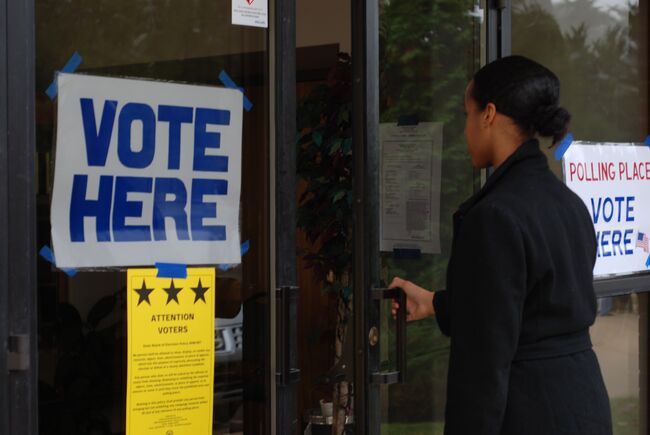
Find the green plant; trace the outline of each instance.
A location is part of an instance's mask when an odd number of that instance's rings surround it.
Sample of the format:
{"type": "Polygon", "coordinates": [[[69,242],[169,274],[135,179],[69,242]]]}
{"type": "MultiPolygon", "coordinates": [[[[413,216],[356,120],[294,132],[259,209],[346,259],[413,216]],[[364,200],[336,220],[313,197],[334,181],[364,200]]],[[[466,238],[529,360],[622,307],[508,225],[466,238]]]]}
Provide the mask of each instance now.
{"type": "Polygon", "coordinates": [[[297,172],[304,185],[304,191],[298,200],[298,228],[303,231],[311,248],[302,255],[322,289],[336,296],[337,309],[333,363],[329,374],[332,379],[335,422],[333,426],[333,433],[342,433],[344,417],[349,411],[351,403],[350,385],[347,379],[332,374],[342,372],[338,366],[342,360],[348,324],[352,311],[351,269],[352,261],[352,195],[351,60],[349,55],[340,52],[337,64],[330,70],[326,82],[315,86],[307,96],[301,100],[298,109],[298,156],[297,172]]]}

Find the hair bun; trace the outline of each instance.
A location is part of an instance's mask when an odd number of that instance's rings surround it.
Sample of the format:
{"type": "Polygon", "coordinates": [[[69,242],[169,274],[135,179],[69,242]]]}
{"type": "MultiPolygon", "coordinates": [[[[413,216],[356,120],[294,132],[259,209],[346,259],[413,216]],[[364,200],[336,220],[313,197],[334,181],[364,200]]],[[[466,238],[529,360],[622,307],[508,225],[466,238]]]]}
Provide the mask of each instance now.
{"type": "Polygon", "coordinates": [[[533,125],[536,132],[543,137],[553,137],[553,143],[555,143],[562,139],[566,134],[568,130],[568,125],[572,115],[565,109],[556,105],[551,105],[547,106],[540,106],[536,111],[533,125]]]}

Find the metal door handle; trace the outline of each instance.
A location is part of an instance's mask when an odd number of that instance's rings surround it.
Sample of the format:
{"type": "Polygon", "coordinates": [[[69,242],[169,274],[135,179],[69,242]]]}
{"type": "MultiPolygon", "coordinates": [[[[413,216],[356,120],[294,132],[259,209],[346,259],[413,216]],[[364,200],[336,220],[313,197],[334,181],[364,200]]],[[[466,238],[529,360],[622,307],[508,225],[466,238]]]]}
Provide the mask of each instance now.
{"type": "Polygon", "coordinates": [[[295,328],[295,317],[291,317],[296,308],[299,291],[299,287],[289,286],[276,289],[277,304],[278,332],[278,350],[276,380],[279,385],[284,386],[299,382],[300,378],[300,370],[291,366],[291,353],[292,333],[291,322],[293,322],[295,328]]]}
{"type": "Polygon", "coordinates": [[[397,366],[395,371],[375,372],[371,374],[371,382],[374,384],[387,384],[404,383],[406,379],[407,362],[406,355],[406,293],[400,288],[394,288],[390,289],[385,288],[381,289],[372,289],[372,299],[378,306],[379,312],[380,301],[388,299],[395,299],[401,308],[397,311],[396,328],[396,338],[397,366]]]}

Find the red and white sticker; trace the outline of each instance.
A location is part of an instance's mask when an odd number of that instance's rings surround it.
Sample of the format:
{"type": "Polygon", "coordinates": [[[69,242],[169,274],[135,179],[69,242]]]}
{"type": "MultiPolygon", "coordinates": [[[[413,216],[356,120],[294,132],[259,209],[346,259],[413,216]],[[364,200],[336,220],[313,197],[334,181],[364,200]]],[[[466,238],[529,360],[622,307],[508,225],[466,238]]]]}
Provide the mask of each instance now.
{"type": "Polygon", "coordinates": [[[268,28],[268,0],[232,0],[232,24],[253,27],[268,28]]]}

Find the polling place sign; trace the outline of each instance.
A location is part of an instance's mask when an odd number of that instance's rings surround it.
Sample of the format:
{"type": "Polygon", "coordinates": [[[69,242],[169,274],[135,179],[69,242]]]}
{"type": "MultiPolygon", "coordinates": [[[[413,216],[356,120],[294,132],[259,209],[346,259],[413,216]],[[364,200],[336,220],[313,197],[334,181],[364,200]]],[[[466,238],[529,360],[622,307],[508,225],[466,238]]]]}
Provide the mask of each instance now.
{"type": "Polygon", "coordinates": [[[569,188],[579,195],[588,208],[595,227],[598,247],[594,275],[628,274],[648,270],[650,263],[649,241],[650,233],[650,147],[631,144],[599,144],[574,142],[563,157],[563,167],[565,182],[569,188]]]}
{"type": "Polygon", "coordinates": [[[152,265],[156,262],[191,264],[240,263],[240,247],[238,220],[240,195],[243,95],[239,90],[73,74],[59,74],[55,174],[51,210],[52,240],[58,267],[102,267],[152,265]]]}

